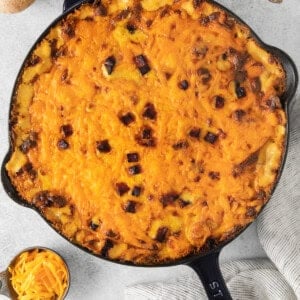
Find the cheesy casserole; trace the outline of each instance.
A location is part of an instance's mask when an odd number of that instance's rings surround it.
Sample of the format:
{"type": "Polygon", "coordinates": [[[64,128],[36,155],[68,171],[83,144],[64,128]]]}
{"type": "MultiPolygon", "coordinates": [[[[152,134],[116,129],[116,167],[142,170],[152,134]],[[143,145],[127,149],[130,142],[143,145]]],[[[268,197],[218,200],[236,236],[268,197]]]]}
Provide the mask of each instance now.
{"type": "Polygon", "coordinates": [[[29,56],[17,84],[10,117],[11,123],[12,153],[6,168],[11,181],[21,197],[40,211],[56,230],[73,242],[100,256],[119,261],[128,261],[138,264],[158,264],[182,258],[195,253],[204,253],[231,238],[254,219],[268,199],[276,181],[284,149],[286,116],[279,99],[285,89],[285,73],[279,61],[256,42],[249,29],[210,1],[202,0],[141,0],[106,0],[83,4],[53,26],[29,56]]]}

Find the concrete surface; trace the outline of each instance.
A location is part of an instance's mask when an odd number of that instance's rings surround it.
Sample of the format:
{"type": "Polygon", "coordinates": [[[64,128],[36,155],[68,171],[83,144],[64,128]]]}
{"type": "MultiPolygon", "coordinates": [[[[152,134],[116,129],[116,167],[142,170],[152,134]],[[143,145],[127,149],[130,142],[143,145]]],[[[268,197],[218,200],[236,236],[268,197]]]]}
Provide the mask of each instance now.
{"type": "MultiPolygon", "coordinates": [[[[18,205],[10,200],[0,185],[0,270],[4,269],[14,255],[24,248],[35,245],[47,246],[58,251],[66,258],[71,270],[72,282],[70,291],[67,299],[82,300],[103,299],[110,300],[123,298],[124,287],[138,282],[162,280],[193,272],[187,267],[183,266],[151,269],[126,267],[103,261],[87,254],[68,243],[51,229],[35,212],[18,205]]],[[[36,39],[51,21],[61,13],[62,7],[62,1],[56,0],[38,0],[24,12],[14,15],[6,15],[0,14],[0,133],[0,154],[1,162],[7,150],[7,126],[8,112],[11,92],[16,75],[25,56],[36,39]]],[[[300,62],[300,7],[299,0],[284,0],[282,4],[274,4],[266,0],[220,0],[219,2],[231,9],[243,18],[258,34],[265,42],[283,49],[293,58],[299,70],[300,62]]],[[[242,235],[223,250],[221,257],[221,261],[240,258],[263,257],[265,254],[261,247],[257,238],[255,222],[242,235]]]]}

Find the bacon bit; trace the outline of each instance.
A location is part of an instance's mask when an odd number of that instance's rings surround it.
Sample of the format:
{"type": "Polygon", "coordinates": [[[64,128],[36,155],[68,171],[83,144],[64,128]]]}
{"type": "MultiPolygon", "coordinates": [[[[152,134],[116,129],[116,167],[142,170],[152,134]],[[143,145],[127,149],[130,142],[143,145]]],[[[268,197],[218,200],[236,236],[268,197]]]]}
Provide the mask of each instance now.
{"type": "Polygon", "coordinates": [[[33,199],[33,204],[42,209],[46,207],[53,207],[60,208],[64,207],[67,203],[66,198],[60,195],[55,195],[50,192],[46,190],[44,191],[42,191],[36,194],[33,199]]]}
{"type": "Polygon", "coordinates": [[[149,138],[151,139],[137,140],[137,141],[139,145],[146,147],[155,147],[156,145],[156,140],[153,138],[149,138]]]}
{"type": "Polygon", "coordinates": [[[189,132],[189,136],[196,139],[199,139],[201,134],[201,129],[197,127],[193,127],[189,132]]]}
{"type": "Polygon", "coordinates": [[[221,96],[218,95],[214,97],[214,102],[216,110],[217,109],[223,108],[225,103],[225,99],[221,96]]]}
{"type": "Polygon", "coordinates": [[[136,213],[136,208],[137,202],[135,201],[130,200],[126,202],[123,207],[124,211],[130,213],[136,213]]]}
{"type": "Polygon", "coordinates": [[[157,241],[161,243],[165,242],[167,238],[167,235],[169,231],[168,227],[160,227],[157,232],[155,239],[157,241]]]}
{"type": "Polygon", "coordinates": [[[187,80],[183,80],[178,83],[178,87],[183,90],[187,90],[189,86],[189,84],[187,80]]]}
{"type": "Polygon", "coordinates": [[[138,186],[134,186],[132,190],[132,196],[139,197],[142,191],[142,187],[138,186]]]}
{"type": "Polygon", "coordinates": [[[150,139],[152,136],[152,129],[148,127],[144,127],[142,133],[142,138],[145,139],[150,139]]]}
{"type": "Polygon", "coordinates": [[[23,170],[27,172],[30,172],[33,168],[33,166],[31,162],[27,162],[23,167],[23,170]]]}
{"type": "Polygon", "coordinates": [[[218,172],[210,171],[208,174],[209,177],[213,180],[220,180],[220,173],[218,172]]]}
{"type": "Polygon", "coordinates": [[[197,74],[199,75],[201,79],[203,84],[206,85],[207,85],[212,78],[212,77],[208,69],[202,67],[197,70],[197,74]]]}
{"type": "Polygon", "coordinates": [[[167,72],[165,72],[166,81],[167,80],[169,80],[171,78],[172,74],[167,72]]]}
{"type": "Polygon", "coordinates": [[[136,26],[132,23],[127,23],[126,27],[129,32],[129,33],[133,34],[136,30],[136,26]]]}
{"type": "Polygon", "coordinates": [[[113,55],[108,57],[107,57],[105,61],[104,62],[104,66],[109,76],[110,75],[111,75],[115,67],[116,61],[115,57],[113,55]]]}
{"type": "Polygon", "coordinates": [[[211,144],[214,144],[218,139],[218,135],[215,134],[211,132],[207,132],[207,133],[204,138],[205,141],[211,144]]]}
{"type": "Polygon", "coordinates": [[[148,73],[151,69],[148,63],[148,62],[147,58],[143,55],[142,54],[134,57],[134,61],[136,66],[139,70],[142,76],[148,73]]]}
{"type": "Polygon", "coordinates": [[[69,148],[69,143],[64,139],[60,139],[57,143],[57,147],[61,150],[65,150],[69,148]]]}
{"type": "Polygon", "coordinates": [[[142,115],[145,118],[153,120],[156,120],[157,116],[157,111],[156,113],[155,107],[152,103],[148,102],[148,104],[147,102],[144,108],[144,111],[142,115]]]}
{"type": "Polygon", "coordinates": [[[188,142],[183,140],[184,141],[180,141],[172,145],[172,147],[174,150],[187,149],[189,147],[189,143],[188,142]]]}
{"type": "Polygon", "coordinates": [[[35,148],[37,145],[38,134],[35,132],[30,132],[28,138],[25,139],[19,147],[20,151],[25,154],[27,154],[28,153],[30,149],[35,148]]]}
{"type": "Polygon", "coordinates": [[[108,140],[106,139],[107,140],[98,141],[96,142],[97,148],[98,151],[104,153],[109,153],[111,151],[111,147],[108,140]]]}
{"type": "Polygon", "coordinates": [[[129,163],[134,162],[138,162],[139,160],[139,154],[136,152],[131,152],[133,153],[128,153],[127,156],[127,160],[129,163]]]}
{"type": "Polygon", "coordinates": [[[175,192],[169,192],[169,193],[162,195],[161,199],[160,197],[160,202],[162,203],[163,207],[167,207],[165,206],[172,204],[179,198],[179,194],[178,194],[175,192]]]}
{"type": "Polygon", "coordinates": [[[66,138],[72,135],[73,133],[73,129],[71,125],[69,124],[65,124],[67,125],[63,125],[60,127],[60,131],[65,138],[66,138]]]}
{"type": "Polygon", "coordinates": [[[179,203],[180,208],[183,208],[189,205],[190,204],[192,203],[190,201],[182,200],[184,199],[179,199],[178,203],[179,203]]]}
{"type": "Polygon", "coordinates": [[[138,164],[139,165],[135,165],[128,168],[128,171],[129,175],[136,175],[141,173],[142,171],[142,169],[140,165],[138,164]]]}
{"type": "Polygon", "coordinates": [[[151,127],[147,126],[143,126],[145,127],[142,127],[140,133],[135,136],[135,139],[139,145],[146,147],[155,147],[156,145],[156,140],[153,136],[153,132],[151,127]]]}
{"type": "Polygon", "coordinates": [[[243,86],[242,88],[238,82],[236,82],[236,84],[235,91],[238,99],[240,99],[246,97],[247,93],[246,94],[246,90],[243,86]]]}
{"type": "Polygon", "coordinates": [[[233,120],[234,119],[236,121],[241,122],[244,117],[246,114],[246,112],[244,110],[240,109],[237,110],[232,113],[233,120]]]}
{"type": "Polygon", "coordinates": [[[122,196],[127,193],[130,189],[128,185],[126,183],[122,182],[118,182],[117,184],[116,182],[116,190],[120,197],[121,196],[122,196]]]}
{"type": "Polygon", "coordinates": [[[127,113],[123,115],[119,116],[120,121],[126,126],[127,126],[134,122],[135,120],[136,119],[134,114],[130,112],[127,113]]]}

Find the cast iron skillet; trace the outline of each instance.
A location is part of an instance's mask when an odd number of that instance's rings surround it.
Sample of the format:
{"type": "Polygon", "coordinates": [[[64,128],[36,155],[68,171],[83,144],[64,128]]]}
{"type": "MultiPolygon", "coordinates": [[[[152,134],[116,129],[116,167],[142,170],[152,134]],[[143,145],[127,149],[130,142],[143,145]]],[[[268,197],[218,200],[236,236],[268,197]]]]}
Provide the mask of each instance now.
{"type": "MultiPolygon", "coordinates": [[[[244,231],[250,224],[249,225],[235,233],[224,242],[216,245],[212,244],[205,254],[191,255],[183,259],[162,265],[157,265],[157,267],[168,266],[173,266],[183,264],[188,265],[196,271],[203,284],[209,299],[215,299],[219,300],[224,299],[228,300],[232,299],[220,271],[218,259],[222,248],[244,231]]],[[[298,76],[295,65],[289,56],[278,48],[272,47],[263,43],[257,35],[252,31],[253,36],[261,46],[280,60],[286,72],[286,90],[281,99],[282,105],[286,111],[288,122],[288,108],[293,99],[297,88],[298,76]]],[[[11,111],[14,95],[18,84],[18,79],[20,76],[26,61],[32,51],[36,46],[45,36],[51,27],[53,26],[69,13],[82,4],[88,2],[93,2],[93,0],[65,0],[63,7],[63,14],[59,17],[45,30],[32,47],[24,62],[18,75],[14,86],[10,108],[11,111]]],[[[37,210],[18,195],[18,193],[12,184],[8,176],[5,166],[9,159],[12,153],[12,140],[9,132],[10,147],[8,152],[3,161],[1,172],[1,177],[4,188],[8,195],[16,202],[21,205],[37,210]]],[[[276,183],[271,193],[273,193],[282,172],[287,152],[288,140],[289,133],[288,128],[289,126],[287,121],[286,130],[287,132],[285,142],[285,147],[280,168],[278,172],[276,183]]],[[[211,0],[214,5],[218,6],[224,10],[230,15],[243,24],[250,28],[246,23],[229,10],[221,5],[211,0]]],[[[95,255],[95,254],[79,245],[75,245],[90,254],[95,255]]],[[[129,262],[121,262],[111,261],[121,264],[134,266],[129,262]]],[[[144,265],[142,267],[150,267],[144,265]]],[[[49,225],[51,224],[46,220],[49,225]]],[[[101,259],[110,260],[105,258],[101,259]]]]}

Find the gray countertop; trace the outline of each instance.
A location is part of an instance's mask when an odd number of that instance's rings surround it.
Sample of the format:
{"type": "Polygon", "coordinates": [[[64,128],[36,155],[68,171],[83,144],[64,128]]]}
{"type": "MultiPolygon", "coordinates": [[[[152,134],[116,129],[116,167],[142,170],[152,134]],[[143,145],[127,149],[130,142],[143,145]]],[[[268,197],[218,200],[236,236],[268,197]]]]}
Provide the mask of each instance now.
{"type": "MultiPolygon", "coordinates": [[[[166,280],[180,275],[194,272],[187,267],[181,266],[166,268],[137,268],[122,266],[97,259],[78,249],[67,242],[55,232],[32,210],[19,206],[8,197],[0,185],[0,270],[4,269],[8,264],[11,258],[21,250],[34,245],[46,246],[55,249],[65,257],[70,267],[72,279],[70,292],[67,299],[85,300],[100,299],[122,299],[125,286],[144,281],[166,280]]],[[[37,0],[34,4],[24,12],[13,15],[6,15],[0,14],[0,101],[1,105],[0,120],[0,155],[1,161],[8,149],[7,130],[8,112],[11,92],[17,73],[24,58],[30,48],[40,34],[62,11],[62,1],[56,0],[37,0]]],[[[299,0],[284,0],[282,4],[273,4],[265,0],[220,0],[219,2],[231,9],[249,24],[266,43],[279,47],[288,53],[293,58],[299,70],[300,62],[300,7],[299,0]]],[[[224,249],[221,255],[221,261],[244,258],[263,257],[265,254],[258,241],[255,222],[239,237],[224,249]]]]}

